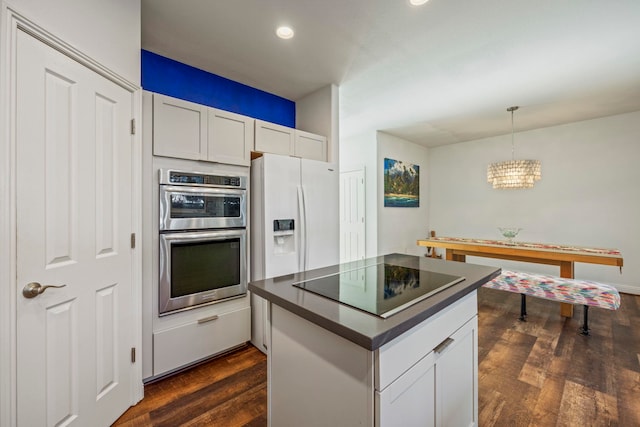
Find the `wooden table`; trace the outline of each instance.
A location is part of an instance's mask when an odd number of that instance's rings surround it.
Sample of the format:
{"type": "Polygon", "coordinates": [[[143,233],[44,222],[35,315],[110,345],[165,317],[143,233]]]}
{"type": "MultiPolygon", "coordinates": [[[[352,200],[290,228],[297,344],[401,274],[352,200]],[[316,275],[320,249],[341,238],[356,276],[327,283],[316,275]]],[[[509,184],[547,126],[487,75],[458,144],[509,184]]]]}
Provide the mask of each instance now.
{"type": "MultiPolygon", "coordinates": [[[[429,239],[418,240],[417,244],[421,246],[446,249],[446,260],[465,262],[467,255],[473,256],[504,259],[508,260],[553,265],[560,266],[560,277],[567,278],[574,278],[574,263],[579,262],[623,267],[623,259],[619,250],[614,249],[592,248],[540,243],[514,242],[499,240],[441,237],[433,237],[429,239]]],[[[573,305],[561,302],[561,315],[565,317],[573,317],[573,305]]]]}

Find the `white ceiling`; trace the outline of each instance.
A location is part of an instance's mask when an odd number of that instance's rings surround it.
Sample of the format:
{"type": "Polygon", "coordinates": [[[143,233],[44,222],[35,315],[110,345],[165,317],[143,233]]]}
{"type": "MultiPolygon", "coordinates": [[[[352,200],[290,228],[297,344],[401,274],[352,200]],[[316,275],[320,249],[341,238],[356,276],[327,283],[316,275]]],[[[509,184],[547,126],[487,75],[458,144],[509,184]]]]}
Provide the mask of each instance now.
{"type": "Polygon", "coordinates": [[[410,6],[405,0],[142,0],[142,48],[294,101],[332,82],[340,87],[340,134],[343,139],[375,128],[428,147],[511,133],[511,122],[506,108],[515,104],[521,107],[515,114],[516,131],[532,129],[640,110],[640,0],[432,0],[420,7],[410,6]],[[295,29],[295,38],[281,41],[274,35],[275,26],[287,24],[295,29]]]}

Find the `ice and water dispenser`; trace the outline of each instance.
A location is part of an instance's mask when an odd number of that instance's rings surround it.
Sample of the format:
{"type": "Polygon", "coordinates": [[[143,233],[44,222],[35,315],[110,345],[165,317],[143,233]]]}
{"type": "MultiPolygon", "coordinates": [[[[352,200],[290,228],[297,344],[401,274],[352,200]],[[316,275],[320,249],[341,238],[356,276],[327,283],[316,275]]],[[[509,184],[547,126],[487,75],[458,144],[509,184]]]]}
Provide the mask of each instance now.
{"type": "Polygon", "coordinates": [[[279,254],[291,253],[295,252],[295,230],[294,219],[277,219],[273,221],[274,253],[279,254]]]}

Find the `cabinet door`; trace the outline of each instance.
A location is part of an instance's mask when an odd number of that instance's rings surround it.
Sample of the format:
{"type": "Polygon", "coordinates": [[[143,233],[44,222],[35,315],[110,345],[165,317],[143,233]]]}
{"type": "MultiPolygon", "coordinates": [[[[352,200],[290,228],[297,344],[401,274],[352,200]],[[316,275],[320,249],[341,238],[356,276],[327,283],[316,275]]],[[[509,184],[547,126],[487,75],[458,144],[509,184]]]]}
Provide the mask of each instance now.
{"type": "Polygon", "coordinates": [[[207,125],[207,107],[194,103],[154,93],[153,132],[154,136],[153,149],[153,155],[185,159],[191,159],[195,160],[206,159],[207,125]]]}
{"type": "Polygon", "coordinates": [[[270,337],[269,302],[265,299],[255,294],[251,294],[251,343],[263,353],[268,355],[270,337]]]}
{"type": "Polygon", "coordinates": [[[437,354],[436,367],[436,388],[437,426],[470,426],[477,425],[478,415],[477,401],[478,391],[477,362],[477,315],[449,337],[450,345],[443,349],[437,354]]]}
{"type": "Polygon", "coordinates": [[[401,425],[405,427],[430,427],[436,425],[436,404],[435,389],[436,367],[435,363],[436,359],[434,352],[430,352],[415,365],[392,383],[382,392],[376,392],[376,415],[377,421],[376,425],[381,427],[401,425]]]}
{"type": "Polygon", "coordinates": [[[250,166],[251,159],[250,154],[254,139],[254,119],[238,114],[217,109],[209,108],[208,115],[208,151],[207,160],[222,163],[232,164],[244,166],[250,166]]]}
{"type": "Polygon", "coordinates": [[[294,138],[295,130],[291,128],[259,120],[255,120],[255,142],[254,151],[285,155],[293,155],[294,151],[294,138]]]}
{"type": "Polygon", "coordinates": [[[299,130],[295,130],[294,156],[309,159],[323,161],[327,161],[327,139],[326,137],[299,130]]]}
{"type": "Polygon", "coordinates": [[[382,392],[376,392],[376,409],[377,425],[382,427],[399,425],[406,426],[477,426],[478,413],[477,404],[478,383],[477,372],[477,317],[476,315],[399,377],[392,382],[382,392]]]}

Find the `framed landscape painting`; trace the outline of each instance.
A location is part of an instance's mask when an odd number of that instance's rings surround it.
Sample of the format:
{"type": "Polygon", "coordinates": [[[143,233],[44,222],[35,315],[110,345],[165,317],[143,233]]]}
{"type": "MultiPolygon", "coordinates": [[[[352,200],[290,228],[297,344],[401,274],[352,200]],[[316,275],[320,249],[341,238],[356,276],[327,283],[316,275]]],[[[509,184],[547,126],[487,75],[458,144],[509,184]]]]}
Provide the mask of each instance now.
{"type": "Polygon", "coordinates": [[[387,158],[384,158],[384,207],[419,207],[419,166],[387,158]]]}

